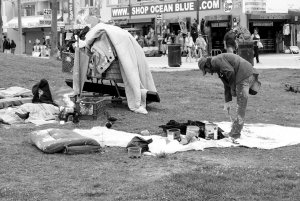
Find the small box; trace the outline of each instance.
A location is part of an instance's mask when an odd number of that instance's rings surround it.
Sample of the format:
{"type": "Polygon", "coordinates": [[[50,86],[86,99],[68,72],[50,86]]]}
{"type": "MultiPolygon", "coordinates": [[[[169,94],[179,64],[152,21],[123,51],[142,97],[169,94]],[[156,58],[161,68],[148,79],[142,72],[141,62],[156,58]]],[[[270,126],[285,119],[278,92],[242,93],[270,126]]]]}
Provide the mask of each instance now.
{"type": "Polygon", "coordinates": [[[140,158],[141,156],[142,151],[141,153],[142,148],[140,147],[129,147],[128,150],[128,154],[129,158],[140,158]]]}
{"type": "Polygon", "coordinates": [[[104,97],[82,97],[77,99],[75,104],[76,106],[76,110],[79,114],[79,118],[82,120],[97,120],[97,119],[100,114],[104,114],[105,109],[105,103],[108,99],[104,97]]]}
{"type": "Polygon", "coordinates": [[[206,123],[205,126],[205,139],[210,140],[210,139],[217,140],[218,138],[218,126],[216,124],[210,123],[206,123]]]}

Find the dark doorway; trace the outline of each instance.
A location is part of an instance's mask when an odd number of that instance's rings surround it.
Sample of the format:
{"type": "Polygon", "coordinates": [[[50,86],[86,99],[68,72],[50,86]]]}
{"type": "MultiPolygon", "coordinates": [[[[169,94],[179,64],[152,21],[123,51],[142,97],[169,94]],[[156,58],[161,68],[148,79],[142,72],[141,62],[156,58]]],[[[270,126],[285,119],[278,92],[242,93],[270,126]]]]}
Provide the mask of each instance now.
{"type": "Polygon", "coordinates": [[[211,30],[211,37],[212,45],[212,49],[218,49],[222,50],[224,49],[224,45],[223,42],[224,36],[226,33],[226,27],[212,27],[211,30]]]}

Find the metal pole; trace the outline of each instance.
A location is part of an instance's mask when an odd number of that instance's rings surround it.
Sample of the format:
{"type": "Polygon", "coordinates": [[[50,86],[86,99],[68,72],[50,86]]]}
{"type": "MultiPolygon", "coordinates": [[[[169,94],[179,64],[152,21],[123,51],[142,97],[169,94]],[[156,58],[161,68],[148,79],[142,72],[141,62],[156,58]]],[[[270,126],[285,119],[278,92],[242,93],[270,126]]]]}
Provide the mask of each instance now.
{"type": "Polygon", "coordinates": [[[23,48],[22,35],[22,28],[21,13],[21,0],[19,0],[17,1],[18,5],[18,23],[19,39],[19,45],[18,43],[19,48],[19,52],[21,55],[23,51],[22,46],[23,48]]]}
{"type": "Polygon", "coordinates": [[[197,12],[197,30],[199,25],[200,25],[199,16],[199,0],[197,0],[197,10],[196,8],[197,12]]]}

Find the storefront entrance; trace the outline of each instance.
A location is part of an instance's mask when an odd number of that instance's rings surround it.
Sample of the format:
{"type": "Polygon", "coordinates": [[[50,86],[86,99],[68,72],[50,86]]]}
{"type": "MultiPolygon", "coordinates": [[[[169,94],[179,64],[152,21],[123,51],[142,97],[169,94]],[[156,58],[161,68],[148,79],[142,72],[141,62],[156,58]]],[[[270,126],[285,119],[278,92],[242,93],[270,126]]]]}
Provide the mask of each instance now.
{"type": "Polygon", "coordinates": [[[212,25],[211,32],[211,37],[212,45],[212,49],[219,49],[223,51],[224,47],[223,40],[226,33],[227,27],[213,27],[212,25]]]}
{"type": "Polygon", "coordinates": [[[284,21],[254,21],[249,23],[249,29],[252,35],[253,32],[256,27],[258,30],[258,34],[260,35],[261,41],[264,47],[261,51],[261,52],[268,53],[282,52],[283,50],[283,42],[286,37],[283,36],[283,29],[284,21]]]}

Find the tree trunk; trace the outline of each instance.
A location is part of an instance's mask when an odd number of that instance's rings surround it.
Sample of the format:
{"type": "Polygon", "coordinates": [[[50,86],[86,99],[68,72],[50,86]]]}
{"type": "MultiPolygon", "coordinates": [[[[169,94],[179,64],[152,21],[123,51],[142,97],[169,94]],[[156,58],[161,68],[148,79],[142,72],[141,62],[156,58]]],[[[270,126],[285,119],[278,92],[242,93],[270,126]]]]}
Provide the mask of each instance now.
{"type": "Polygon", "coordinates": [[[2,53],[3,49],[3,37],[2,39],[3,31],[3,27],[2,12],[2,0],[0,0],[0,50],[2,53]]]}
{"type": "Polygon", "coordinates": [[[54,58],[57,54],[58,49],[57,48],[57,39],[58,41],[57,36],[57,11],[58,9],[57,0],[52,0],[52,15],[51,32],[51,37],[52,35],[51,42],[51,48],[50,57],[54,58]]]}

